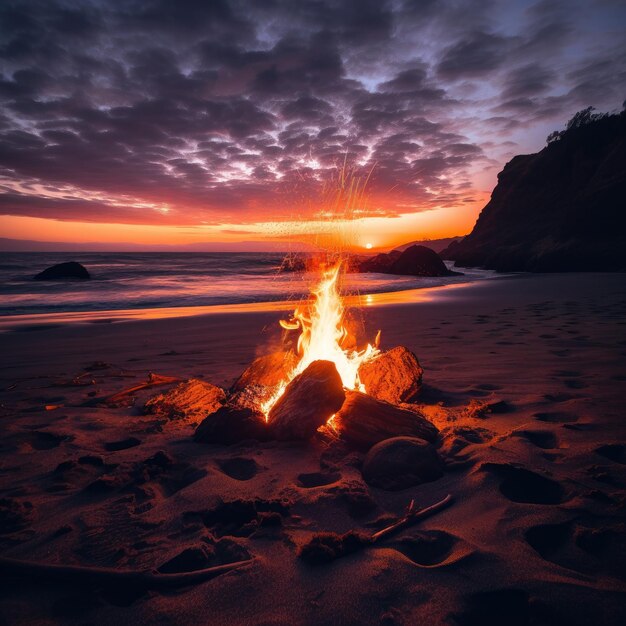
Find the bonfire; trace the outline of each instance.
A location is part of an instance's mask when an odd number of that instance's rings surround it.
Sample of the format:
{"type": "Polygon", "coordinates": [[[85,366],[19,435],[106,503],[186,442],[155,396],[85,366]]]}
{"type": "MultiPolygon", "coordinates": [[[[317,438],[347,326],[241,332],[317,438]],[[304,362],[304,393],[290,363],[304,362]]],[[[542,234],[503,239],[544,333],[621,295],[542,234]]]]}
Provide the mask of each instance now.
{"type": "MultiPolygon", "coordinates": [[[[421,413],[414,401],[421,387],[422,369],[416,356],[406,348],[400,346],[386,351],[380,349],[380,330],[372,340],[359,347],[355,333],[351,332],[344,297],[341,292],[342,265],[340,261],[320,266],[318,278],[312,286],[309,298],[298,304],[289,319],[279,321],[284,333],[284,349],[266,354],[254,360],[219,402],[213,403],[195,433],[196,440],[208,443],[233,443],[246,439],[304,441],[319,435],[335,437],[358,449],[366,450],[385,439],[398,436],[415,436],[433,443],[438,431],[421,413]]],[[[204,397],[211,396],[205,382],[204,397]]],[[[168,401],[166,396],[155,404],[168,401]]]]}

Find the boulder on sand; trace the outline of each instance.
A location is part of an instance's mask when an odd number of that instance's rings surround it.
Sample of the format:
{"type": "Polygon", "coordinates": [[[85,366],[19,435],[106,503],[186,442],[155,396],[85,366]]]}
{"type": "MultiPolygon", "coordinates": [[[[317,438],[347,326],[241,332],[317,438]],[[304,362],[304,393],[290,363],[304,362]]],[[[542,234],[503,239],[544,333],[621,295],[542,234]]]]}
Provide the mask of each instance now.
{"type": "Polygon", "coordinates": [[[229,405],[225,405],[204,419],[195,430],[194,441],[204,443],[230,445],[248,439],[263,441],[268,439],[268,428],[263,415],[261,413],[248,408],[236,408],[229,405]]]}
{"type": "Polygon", "coordinates": [[[81,264],[77,262],[66,262],[51,266],[33,277],[33,280],[41,281],[46,280],[73,279],[90,279],[91,277],[86,268],[81,264]]]}
{"type": "Polygon", "coordinates": [[[398,346],[377,356],[361,365],[358,372],[359,379],[363,384],[368,395],[393,404],[398,404],[411,401],[416,397],[421,387],[423,371],[415,354],[402,346],[398,346]]]}
{"type": "Polygon", "coordinates": [[[381,442],[372,447],[366,456],[362,470],[363,477],[369,485],[391,491],[403,489],[436,480],[443,475],[442,462],[434,447],[422,439],[413,437],[395,437],[381,442]]]}
{"type": "Polygon", "coordinates": [[[334,414],[341,408],[345,398],[342,381],[334,364],[329,361],[319,360],[313,362],[300,374],[293,379],[287,386],[284,392],[271,409],[269,415],[269,427],[274,437],[280,440],[307,440],[334,414]]]}

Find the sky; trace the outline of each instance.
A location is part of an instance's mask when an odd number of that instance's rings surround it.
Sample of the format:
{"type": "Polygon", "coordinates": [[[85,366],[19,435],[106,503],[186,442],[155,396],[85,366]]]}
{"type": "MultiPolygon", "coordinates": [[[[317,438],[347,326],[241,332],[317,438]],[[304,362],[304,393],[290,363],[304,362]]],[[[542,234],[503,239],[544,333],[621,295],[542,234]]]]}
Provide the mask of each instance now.
{"type": "Polygon", "coordinates": [[[540,151],[549,132],[561,128],[576,111],[591,105],[602,111],[620,110],[626,95],[626,4],[620,0],[463,1],[459,0],[101,0],[2,0],[0,8],[0,237],[45,241],[186,245],[209,241],[239,249],[303,242],[331,245],[337,238],[350,247],[389,247],[406,241],[462,235],[469,232],[497,181],[497,174],[512,155],[540,151]]]}

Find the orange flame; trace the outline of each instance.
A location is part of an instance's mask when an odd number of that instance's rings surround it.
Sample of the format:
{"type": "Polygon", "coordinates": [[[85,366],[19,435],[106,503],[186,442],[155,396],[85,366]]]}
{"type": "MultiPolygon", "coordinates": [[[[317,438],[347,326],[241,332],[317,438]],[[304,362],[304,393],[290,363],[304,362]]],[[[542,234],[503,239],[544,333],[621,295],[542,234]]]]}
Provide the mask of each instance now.
{"type": "Polygon", "coordinates": [[[308,367],[314,360],[331,360],[335,365],[345,388],[365,392],[364,386],[359,379],[358,372],[360,365],[378,354],[379,332],[373,345],[369,343],[364,350],[353,350],[346,347],[350,336],[344,322],[346,312],[343,300],[338,288],[338,279],[342,262],[339,262],[323,271],[320,282],[311,289],[312,299],[304,306],[297,306],[292,317],[289,321],[280,320],[280,325],[287,330],[301,330],[297,346],[300,359],[297,365],[281,383],[271,398],[262,405],[262,410],[266,417],[277,400],[281,397],[290,381],[308,367]]]}

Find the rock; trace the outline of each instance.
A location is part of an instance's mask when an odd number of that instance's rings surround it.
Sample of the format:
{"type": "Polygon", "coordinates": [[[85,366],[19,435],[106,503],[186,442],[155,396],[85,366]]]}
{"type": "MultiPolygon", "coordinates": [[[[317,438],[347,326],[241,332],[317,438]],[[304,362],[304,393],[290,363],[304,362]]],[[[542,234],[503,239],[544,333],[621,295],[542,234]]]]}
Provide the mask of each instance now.
{"type": "Polygon", "coordinates": [[[401,251],[395,250],[388,253],[381,253],[361,261],[358,267],[360,272],[385,273],[391,273],[390,271],[392,264],[401,256],[401,251]]]}
{"type": "Polygon", "coordinates": [[[438,254],[429,248],[418,245],[414,245],[404,250],[396,260],[392,263],[389,273],[403,275],[426,276],[430,277],[435,276],[448,276],[458,274],[447,269],[444,263],[438,254]]]}
{"type": "Polygon", "coordinates": [[[413,437],[395,437],[380,442],[371,448],[365,459],[362,471],[364,479],[369,485],[387,490],[399,490],[436,480],[443,475],[442,463],[435,449],[429,443],[422,439],[413,437]]]}
{"type": "Polygon", "coordinates": [[[514,156],[498,175],[498,182],[487,205],[483,208],[471,233],[442,252],[443,258],[454,260],[461,267],[479,266],[500,271],[562,272],[567,271],[623,271],[626,267],[626,214],[623,209],[626,186],[626,116],[623,112],[579,125],[574,125],[536,154],[514,156]]]}
{"type": "Polygon", "coordinates": [[[343,403],[345,396],[341,379],[334,364],[329,361],[319,360],[313,362],[300,374],[289,383],[283,394],[274,405],[269,414],[269,425],[274,437],[280,440],[307,440],[334,414],[340,409],[343,403]]]}
{"type": "Polygon", "coordinates": [[[359,272],[369,272],[430,277],[458,275],[458,272],[450,271],[436,252],[427,247],[419,245],[412,245],[402,251],[394,250],[387,254],[383,253],[361,261],[357,266],[359,272]]]}
{"type": "Polygon", "coordinates": [[[398,404],[402,402],[409,402],[415,398],[420,390],[423,371],[416,356],[405,347],[398,346],[362,364],[358,371],[359,379],[365,386],[367,394],[384,401],[394,404],[398,404]]]}
{"type": "Polygon", "coordinates": [[[358,449],[367,450],[372,446],[386,439],[399,436],[409,436],[418,437],[430,442],[436,441],[438,434],[437,428],[416,410],[405,410],[365,394],[353,391],[347,391],[345,401],[340,410],[336,415],[334,422],[342,438],[358,449]]]}
{"type": "Polygon", "coordinates": [[[257,358],[251,364],[241,375],[234,384],[231,390],[234,392],[241,391],[250,386],[260,386],[273,388],[286,379],[288,375],[296,366],[299,360],[297,355],[292,351],[279,351],[263,356],[257,358]]]}
{"type": "Polygon", "coordinates": [[[213,444],[223,444],[230,445],[246,439],[255,439],[261,441],[267,440],[269,434],[267,425],[264,417],[261,413],[249,408],[237,408],[226,404],[204,419],[195,430],[194,439],[197,442],[213,444]]]}
{"type": "Polygon", "coordinates": [[[41,281],[46,280],[71,279],[90,279],[91,277],[86,268],[81,264],[77,262],[67,262],[51,266],[33,277],[33,280],[37,280],[41,281]]]}
{"type": "Polygon", "coordinates": [[[199,420],[216,411],[222,406],[226,398],[224,391],[219,387],[198,379],[191,379],[181,383],[168,392],[155,396],[147,401],[144,408],[144,413],[157,415],[172,419],[199,420]]]}

